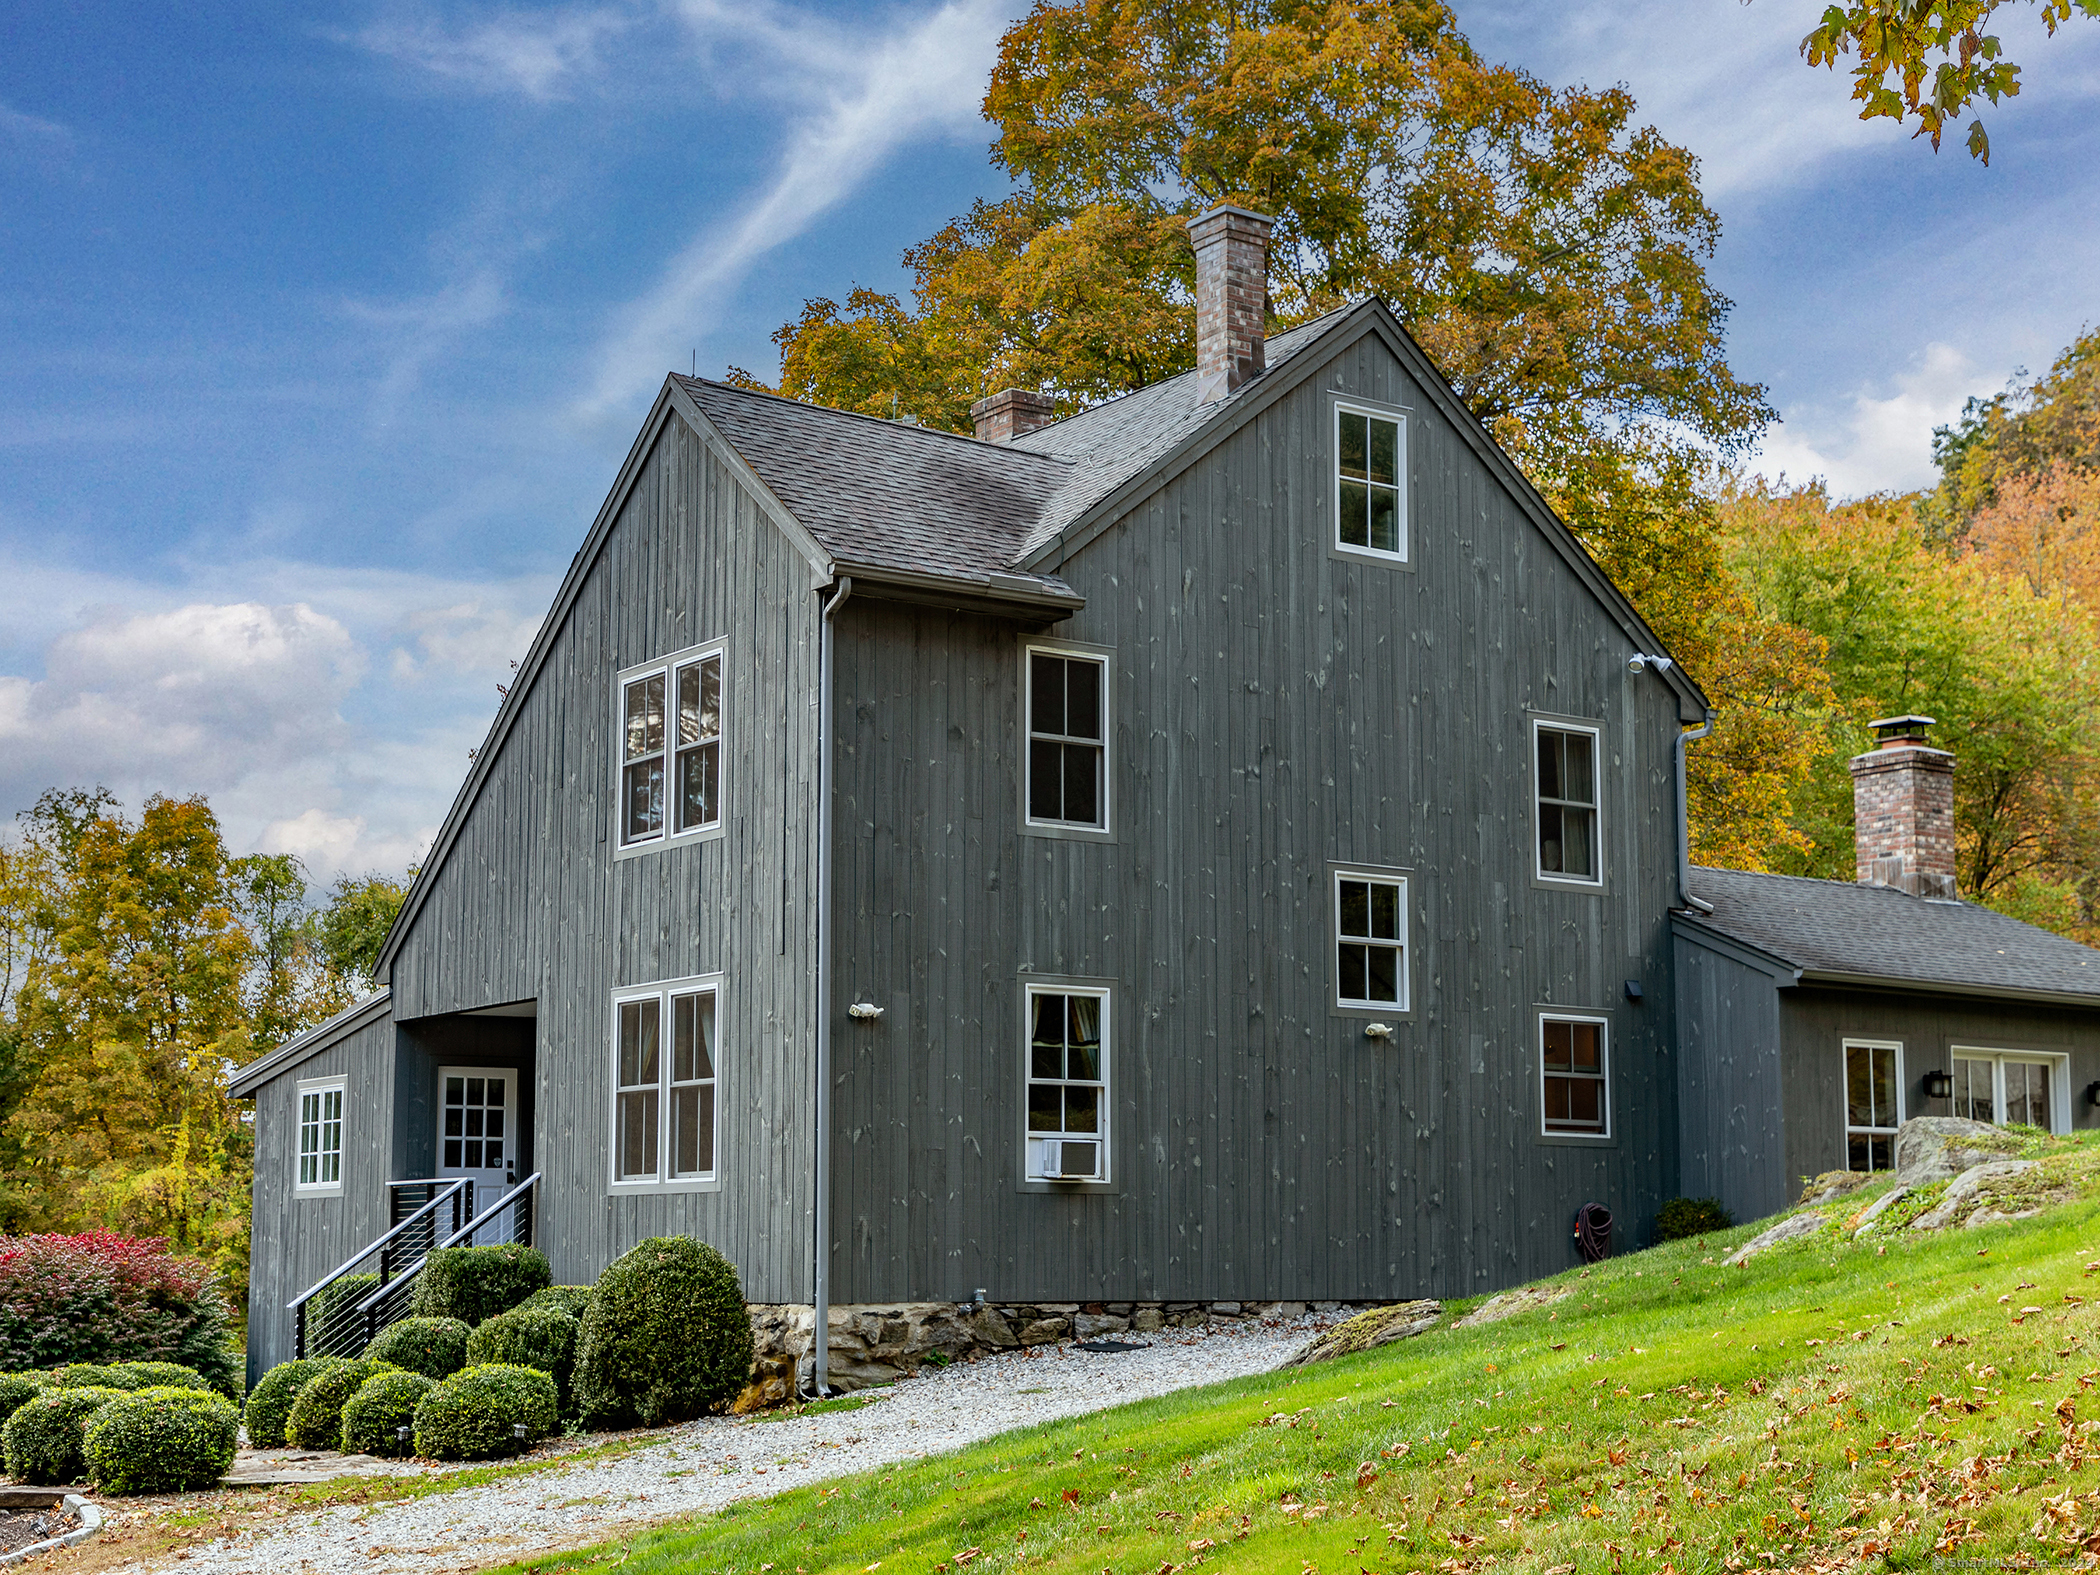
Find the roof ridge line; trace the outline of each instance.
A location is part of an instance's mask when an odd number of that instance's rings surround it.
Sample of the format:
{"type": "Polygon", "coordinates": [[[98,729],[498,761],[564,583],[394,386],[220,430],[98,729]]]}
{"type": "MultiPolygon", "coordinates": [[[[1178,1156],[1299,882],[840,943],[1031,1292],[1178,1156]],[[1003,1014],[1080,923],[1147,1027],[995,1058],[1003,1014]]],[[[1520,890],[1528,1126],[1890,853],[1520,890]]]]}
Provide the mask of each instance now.
{"type": "Polygon", "coordinates": [[[987,441],[973,436],[917,423],[907,423],[863,412],[794,399],[770,391],[751,389],[714,379],[705,379],[673,372],[671,376],[682,384],[695,384],[744,396],[787,404],[794,408],[873,423],[898,432],[914,432],[969,444],[986,451],[1028,454],[1031,458],[1067,467],[1074,466],[1078,462],[1064,457],[987,441]]]}

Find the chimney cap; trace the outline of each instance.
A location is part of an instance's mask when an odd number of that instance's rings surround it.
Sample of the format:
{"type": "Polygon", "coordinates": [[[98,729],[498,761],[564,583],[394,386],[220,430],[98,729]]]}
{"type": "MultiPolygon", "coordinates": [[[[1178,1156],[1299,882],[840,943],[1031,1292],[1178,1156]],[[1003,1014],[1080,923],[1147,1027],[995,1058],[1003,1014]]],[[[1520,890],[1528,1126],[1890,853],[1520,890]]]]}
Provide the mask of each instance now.
{"type": "Polygon", "coordinates": [[[1935,724],[1936,718],[1912,714],[1872,720],[1868,725],[1878,734],[1878,747],[1893,747],[1922,742],[1927,728],[1935,724]]]}

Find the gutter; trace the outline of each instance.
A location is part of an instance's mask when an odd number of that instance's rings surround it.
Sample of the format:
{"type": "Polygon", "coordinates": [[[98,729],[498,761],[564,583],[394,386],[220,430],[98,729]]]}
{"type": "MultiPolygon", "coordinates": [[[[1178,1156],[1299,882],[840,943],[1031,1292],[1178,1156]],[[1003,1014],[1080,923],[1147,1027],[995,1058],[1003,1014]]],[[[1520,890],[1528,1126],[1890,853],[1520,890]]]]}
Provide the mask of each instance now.
{"type": "Polygon", "coordinates": [[[1678,886],[1680,901],[1685,908],[1707,914],[1713,913],[1713,908],[1690,891],[1691,863],[1689,844],[1687,765],[1687,748],[1689,743],[1709,736],[1715,728],[1714,713],[1708,708],[1703,725],[1693,730],[1681,730],[1675,743],[1675,775],[1678,815],[1678,855],[1679,871],[1678,886]]]}
{"type": "Polygon", "coordinates": [[[832,902],[832,845],[834,616],[853,594],[854,580],[841,575],[829,600],[824,604],[820,629],[820,674],[818,755],[817,964],[817,1021],[814,1114],[814,1191],[812,1388],[819,1397],[828,1395],[829,1238],[831,1233],[829,1147],[832,902]]]}

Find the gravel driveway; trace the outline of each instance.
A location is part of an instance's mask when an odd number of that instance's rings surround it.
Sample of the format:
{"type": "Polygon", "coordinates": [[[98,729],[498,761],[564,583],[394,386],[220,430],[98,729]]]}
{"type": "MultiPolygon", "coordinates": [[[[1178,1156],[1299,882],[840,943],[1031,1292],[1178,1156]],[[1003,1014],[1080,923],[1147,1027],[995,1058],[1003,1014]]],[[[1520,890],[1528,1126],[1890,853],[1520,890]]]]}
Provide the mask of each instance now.
{"type": "Polygon", "coordinates": [[[546,1470],[520,1479],[396,1504],[334,1508],[301,1515],[184,1551],[187,1557],[127,1567],[269,1575],[299,1570],[411,1575],[478,1569],[539,1550],[598,1540],[618,1526],[721,1506],[898,1461],[947,1451],[1008,1430],[1273,1368],[1333,1318],[1311,1315],[1287,1321],[1219,1324],[1146,1336],[1150,1348],[1111,1355],[1053,1346],[986,1358],[902,1381],[860,1409],[772,1421],[712,1418],[664,1432],[659,1443],[613,1460],[546,1470]]]}

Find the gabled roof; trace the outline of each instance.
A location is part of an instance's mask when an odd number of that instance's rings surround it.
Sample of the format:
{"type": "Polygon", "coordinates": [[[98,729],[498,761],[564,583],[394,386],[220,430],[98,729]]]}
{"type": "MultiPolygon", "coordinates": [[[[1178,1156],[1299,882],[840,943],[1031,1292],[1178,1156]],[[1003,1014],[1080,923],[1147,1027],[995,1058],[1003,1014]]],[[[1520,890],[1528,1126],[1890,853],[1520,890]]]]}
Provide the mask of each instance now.
{"type": "Polygon", "coordinates": [[[314,1028],[294,1038],[237,1071],[227,1087],[231,1097],[244,1097],[254,1094],[264,1085],[387,1014],[391,991],[383,987],[314,1028]]]}
{"type": "Polygon", "coordinates": [[[1678,914],[1678,925],[1717,933],[1782,963],[1802,983],[1849,983],[2067,1003],[2100,1008],[2100,952],[1970,902],[1921,899],[1892,888],[1829,880],[1703,868],[1693,870],[1692,890],[1714,909],[1710,915],[1678,914]]]}

